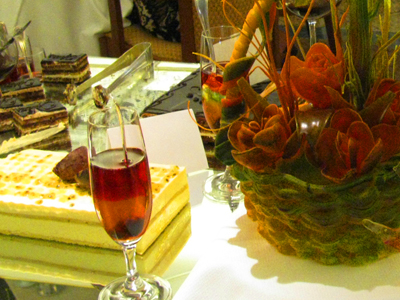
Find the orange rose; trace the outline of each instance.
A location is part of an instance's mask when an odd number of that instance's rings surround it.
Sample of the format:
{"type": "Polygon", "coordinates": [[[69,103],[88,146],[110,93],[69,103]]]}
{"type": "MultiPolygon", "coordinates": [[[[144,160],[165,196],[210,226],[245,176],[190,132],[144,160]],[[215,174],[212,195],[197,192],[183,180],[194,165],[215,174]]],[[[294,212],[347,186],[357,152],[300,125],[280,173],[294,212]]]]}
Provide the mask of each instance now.
{"type": "MultiPolygon", "coordinates": [[[[372,126],[370,130],[373,136],[375,143],[381,140],[382,146],[382,155],[381,162],[385,161],[389,159],[393,156],[400,152],[400,129],[397,125],[393,125],[383,123],[372,126]]],[[[337,110],[333,115],[331,119],[331,123],[330,127],[343,133],[347,133],[351,125],[355,122],[361,121],[365,122],[365,120],[362,120],[360,115],[354,110],[347,108],[337,110]]]]}
{"type": "Polygon", "coordinates": [[[333,181],[338,182],[344,181],[355,176],[359,176],[365,174],[373,169],[381,160],[384,153],[382,139],[375,140],[373,134],[367,124],[361,121],[355,121],[350,124],[346,133],[334,128],[328,128],[323,131],[315,147],[316,160],[322,170],[323,175],[333,181]]]}
{"type": "Polygon", "coordinates": [[[290,80],[295,94],[299,97],[313,104],[314,107],[319,108],[327,108],[331,106],[331,96],[325,87],[331,87],[339,92],[344,81],[344,74],[345,74],[343,61],[337,59],[335,55],[331,51],[327,45],[320,43],[315,43],[310,49],[307,54],[304,62],[293,56],[290,59],[290,80]]]}
{"type": "MultiPolygon", "coordinates": [[[[389,91],[395,93],[395,98],[388,109],[385,106],[384,116],[381,123],[392,124],[400,123],[400,81],[396,81],[392,79],[383,79],[379,84],[375,94],[371,93],[366,103],[367,107],[372,104],[378,99],[384,96],[389,91]]],[[[376,116],[379,117],[381,116],[376,116]]]]}
{"type": "Polygon", "coordinates": [[[246,167],[258,172],[264,172],[271,168],[275,168],[275,163],[282,157],[286,143],[291,134],[291,130],[286,122],[280,109],[275,105],[269,105],[263,115],[263,120],[261,125],[255,121],[248,123],[240,121],[233,122],[230,127],[228,135],[231,143],[235,150],[232,150],[232,155],[237,162],[246,167]]]}

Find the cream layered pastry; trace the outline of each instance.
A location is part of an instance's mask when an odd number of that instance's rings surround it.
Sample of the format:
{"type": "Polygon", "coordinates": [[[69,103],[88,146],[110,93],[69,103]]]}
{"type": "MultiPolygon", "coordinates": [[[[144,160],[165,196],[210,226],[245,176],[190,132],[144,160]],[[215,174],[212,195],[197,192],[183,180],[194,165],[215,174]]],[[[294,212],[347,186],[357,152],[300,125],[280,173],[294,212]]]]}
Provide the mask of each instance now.
{"type": "Polygon", "coordinates": [[[22,107],[15,108],[12,110],[15,128],[18,135],[23,135],[57,126],[61,123],[66,127],[68,127],[68,113],[66,108],[59,102],[55,100],[44,100],[46,101],[37,102],[26,105],[22,107]]]}
{"type": "Polygon", "coordinates": [[[22,102],[18,99],[20,98],[13,97],[11,98],[0,98],[0,132],[8,131],[14,129],[14,123],[12,110],[13,108],[22,107],[22,102]]]}
{"type": "MultiPolygon", "coordinates": [[[[0,234],[0,269],[19,272],[30,278],[34,278],[38,275],[51,277],[63,281],[73,280],[75,282],[104,285],[118,277],[122,277],[125,273],[125,264],[122,251],[86,246],[74,245],[52,241],[0,234]]],[[[191,235],[191,225],[190,204],[187,204],[168,225],[144,254],[136,256],[137,267],[139,272],[162,276],[178,255],[191,235]]]]}
{"type": "Polygon", "coordinates": [[[33,78],[22,78],[17,81],[6,84],[0,86],[0,89],[2,93],[2,97],[7,98],[12,97],[16,97],[23,103],[27,103],[44,100],[46,98],[45,96],[44,89],[41,82],[40,78],[35,77],[33,78]]]}
{"type": "Polygon", "coordinates": [[[41,61],[42,71],[42,81],[46,83],[80,83],[88,79],[91,73],[88,61],[88,58],[86,54],[74,55],[71,54],[67,55],[62,55],[50,54],[49,56],[41,61]]]}
{"type": "MultiPolygon", "coordinates": [[[[81,189],[74,183],[64,182],[57,176],[52,171],[56,164],[66,156],[67,152],[54,152],[28,149],[8,156],[4,159],[0,159],[0,233],[88,246],[112,249],[120,249],[119,245],[110,238],[102,227],[96,215],[92,199],[87,190],[81,189]]],[[[153,194],[153,209],[148,229],[138,244],[137,250],[138,254],[143,254],[189,201],[189,189],[186,171],[183,167],[164,165],[150,165],[153,194]]]]}

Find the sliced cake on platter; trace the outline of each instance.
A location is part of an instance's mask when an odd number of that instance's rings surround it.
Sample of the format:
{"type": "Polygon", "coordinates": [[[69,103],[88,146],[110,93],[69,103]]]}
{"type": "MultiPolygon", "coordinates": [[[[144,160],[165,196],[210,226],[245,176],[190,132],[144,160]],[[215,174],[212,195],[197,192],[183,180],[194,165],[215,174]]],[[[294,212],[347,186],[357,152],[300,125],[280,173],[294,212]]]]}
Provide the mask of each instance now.
{"type": "MultiPolygon", "coordinates": [[[[63,181],[52,171],[56,164],[68,154],[64,152],[55,152],[29,149],[8,156],[4,159],[0,159],[0,233],[88,246],[112,249],[120,249],[120,246],[109,237],[101,225],[96,215],[91,197],[88,191],[80,188],[74,183],[70,183],[63,181]]],[[[183,167],[164,165],[150,165],[151,171],[153,202],[153,209],[148,229],[139,242],[137,248],[138,254],[143,254],[188,202],[190,197],[186,171],[183,167]]]]}

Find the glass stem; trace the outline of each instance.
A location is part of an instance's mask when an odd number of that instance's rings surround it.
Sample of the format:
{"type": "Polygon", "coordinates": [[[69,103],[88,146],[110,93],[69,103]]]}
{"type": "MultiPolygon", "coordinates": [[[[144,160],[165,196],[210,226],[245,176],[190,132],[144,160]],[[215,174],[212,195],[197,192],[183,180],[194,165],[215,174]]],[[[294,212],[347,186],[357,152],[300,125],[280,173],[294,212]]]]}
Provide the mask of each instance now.
{"type": "Polygon", "coordinates": [[[317,20],[313,19],[309,19],[308,22],[310,38],[310,47],[317,42],[316,33],[316,26],[317,20]]]}
{"type": "Polygon", "coordinates": [[[222,178],[222,182],[227,182],[233,179],[231,174],[231,170],[232,166],[225,166],[225,170],[222,178]]]}
{"type": "Polygon", "coordinates": [[[135,258],[136,256],[136,242],[135,244],[128,246],[124,246],[123,249],[126,265],[126,279],[124,285],[125,289],[129,291],[134,291],[134,292],[143,290],[144,288],[144,283],[142,279],[141,279],[137,270],[135,258]]]}

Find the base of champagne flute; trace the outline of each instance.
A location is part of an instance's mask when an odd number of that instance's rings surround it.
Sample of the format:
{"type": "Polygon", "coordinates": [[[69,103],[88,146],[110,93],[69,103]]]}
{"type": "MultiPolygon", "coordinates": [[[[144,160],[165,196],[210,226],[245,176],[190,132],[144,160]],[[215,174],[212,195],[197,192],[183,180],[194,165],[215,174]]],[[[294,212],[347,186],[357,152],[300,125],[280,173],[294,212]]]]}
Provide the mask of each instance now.
{"type": "Polygon", "coordinates": [[[203,194],[209,199],[216,202],[229,204],[232,212],[237,208],[239,204],[244,198],[244,196],[240,189],[240,181],[232,177],[230,173],[230,168],[231,167],[227,166],[225,171],[211,176],[207,178],[204,185],[203,194]]]}
{"type": "Polygon", "coordinates": [[[166,281],[159,277],[154,275],[144,274],[139,275],[145,283],[144,290],[133,293],[124,294],[123,291],[124,283],[126,278],[124,277],[118,279],[112,282],[102,289],[99,295],[98,300],[168,300],[172,299],[172,290],[170,284],[166,281]]]}

